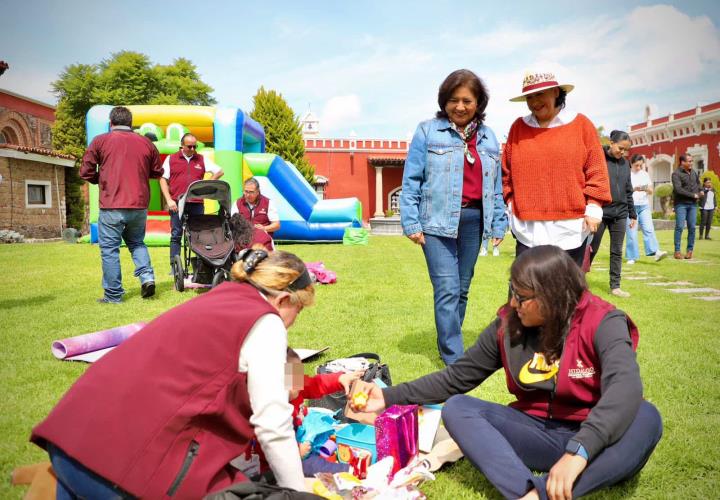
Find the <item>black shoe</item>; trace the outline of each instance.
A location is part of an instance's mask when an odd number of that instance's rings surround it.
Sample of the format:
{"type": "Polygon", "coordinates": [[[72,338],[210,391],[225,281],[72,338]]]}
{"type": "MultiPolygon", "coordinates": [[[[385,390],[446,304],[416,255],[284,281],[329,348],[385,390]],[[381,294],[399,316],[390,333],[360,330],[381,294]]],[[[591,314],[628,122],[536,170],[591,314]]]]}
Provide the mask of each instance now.
{"type": "Polygon", "coordinates": [[[141,296],[143,299],[151,297],[155,294],[155,282],[153,281],[148,281],[150,282],[143,283],[141,287],[141,296]]]}
{"type": "Polygon", "coordinates": [[[96,302],[102,304],[120,304],[120,302],[111,301],[103,297],[104,298],[100,298],[96,299],[96,302]]]}

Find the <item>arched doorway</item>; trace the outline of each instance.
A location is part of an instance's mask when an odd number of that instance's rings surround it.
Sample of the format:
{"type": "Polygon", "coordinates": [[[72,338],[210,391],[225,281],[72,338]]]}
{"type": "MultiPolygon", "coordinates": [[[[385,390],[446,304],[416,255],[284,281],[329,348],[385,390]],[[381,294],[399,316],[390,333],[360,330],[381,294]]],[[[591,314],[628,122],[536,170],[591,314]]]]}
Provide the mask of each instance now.
{"type": "MultiPolygon", "coordinates": [[[[671,181],[673,157],[665,154],[659,154],[648,161],[648,172],[650,177],[653,182],[653,186],[656,187],[661,184],[670,183],[671,181]]],[[[656,211],[661,210],[659,199],[657,197],[653,197],[653,210],[656,211]]]]}

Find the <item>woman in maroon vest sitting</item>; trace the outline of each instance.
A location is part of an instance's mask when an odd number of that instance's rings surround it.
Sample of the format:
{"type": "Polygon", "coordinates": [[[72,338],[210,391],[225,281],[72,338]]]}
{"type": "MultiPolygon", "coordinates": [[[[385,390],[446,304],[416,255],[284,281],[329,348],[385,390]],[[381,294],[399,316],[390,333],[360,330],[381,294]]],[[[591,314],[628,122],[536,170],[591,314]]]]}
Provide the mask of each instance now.
{"type": "Polygon", "coordinates": [[[58,480],[58,498],[198,498],[249,478],[228,463],[247,452],[255,435],[279,485],[303,491],[304,480],[293,429],[292,412],[284,379],[287,347],[287,330],[303,307],[313,304],[314,287],[302,261],[290,253],[250,249],[241,252],[231,271],[233,280],[166,312],[93,365],[79,379],[43,421],[33,431],[31,440],[48,451],[58,480]]]}
{"type": "Polygon", "coordinates": [[[569,255],[558,247],[547,245],[531,248],[518,255],[511,268],[511,300],[498,311],[497,317],[458,361],[442,370],[411,382],[384,389],[373,388],[366,411],[376,411],[392,404],[421,404],[446,402],[442,414],[447,429],[464,454],[506,498],[570,499],[630,478],[643,467],[662,435],[661,417],[653,405],[643,400],[641,381],[634,351],[638,342],[638,332],[633,322],[621,311],[588,291],[584,274],[569,255]],[[517,400],[506,406],[464,395],[503,368],[508,389],[517,400]],[[531,470],[546,472],[538,477],[531,470]]]}

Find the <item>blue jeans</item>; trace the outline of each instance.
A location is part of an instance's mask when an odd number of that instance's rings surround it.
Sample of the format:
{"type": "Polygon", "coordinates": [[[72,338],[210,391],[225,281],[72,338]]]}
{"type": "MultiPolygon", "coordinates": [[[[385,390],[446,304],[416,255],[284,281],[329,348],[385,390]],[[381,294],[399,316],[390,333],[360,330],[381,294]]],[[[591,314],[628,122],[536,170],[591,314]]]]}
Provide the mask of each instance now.
{"type": "Polygon", "coordinates": [[[675,211],[676,219],[674,237],[674,242],[675,252],[680,252],[682,235],[683,229],[686,221],[688,230],[687,251],[693,250],[695,238],[695,229],[697,213],[697,205],[694,203],[680,203],[675,205],[675,211]]]}
{"type": "MultiPolygon", "coordinates": [[[[170,214],[171,227],[170,248],[170,264],[172,265],[174,256],[180,254],[182,235],[182,222],[177,211],[171,211],[170,214]]],[[[191,215],[202,215],[204,212],[204,203],[186,203],[184,207],[185,212],[191,215]]]]}
{"type": "Polygon", "coordinates": [[[144,242],[146,228],[147,210],[141,209],[100,209],[98,220],[98,239],[101,255],[103,275],[102,284],[105,292],[103,297],[110,302],[120,302],[124,293],[119,255],[121,242],[124,241],[131,253],[135,266],[134,276],[139,277],[141,284],[155,280],[148,250],[144,242]]]}
{"type": "Polygon", "coordinates": [[[454,363],[464,352],[463,338],[461,328],[464,320],[470,286],[474,273],[474,269],[479,253],[483,228],[482,210],[478,208],[462,208],[461,212],[457,238],[443,237],[425,234],[425,244],[423,248],[434,293],[434,309],[438,348],[441,356],[446,365],[454,363]]]}
{"type": "Polygon", "coordinates": [[[639,255],[638,226],[642,230],[645,253],[646,256],[654,255],[659,249],[659,245],[654,231],[654,227],[652,219],[652,212],[649,205],[635,205],[637,216],[637,223],[634,228],[630,228],[629,223],[630,219],[627,219],[626,237],[626,248],[625,257],[629,260],[639,260],[639,255]]]}
{"type": "MultiPolygon", "coordinates": [[[[530,416],[511,407],[485,401],[465,395],[457,395],[449,398],[442,411],[442,417],[448,431],[466,456],[506,498],[519,498],[535,487],[542,498],[547,498],[545,487],[547,474],[536,476],[530,470],[548,472],[564,453],[567,443],[579,430],[579,423],[543,419],[530,416]]],[[[616,484],[633,476],[644,466],[662,435],[662,421],[657,409],[648,402],[643,401],[632,423],[620,439],[603,450],[593,458],[575,482],[572,492],[574,498],[582,496],[598,489],[616,484]]]]}
{"type": "Polygon", "coordinates": [[[48,450],[53,469],[58,479],[56,497],[59,500],[92,499],[129,499],[134,497],[100,476],[94,473],[78,462],[71,458],[58,448],[49,443],[48,450]]]}

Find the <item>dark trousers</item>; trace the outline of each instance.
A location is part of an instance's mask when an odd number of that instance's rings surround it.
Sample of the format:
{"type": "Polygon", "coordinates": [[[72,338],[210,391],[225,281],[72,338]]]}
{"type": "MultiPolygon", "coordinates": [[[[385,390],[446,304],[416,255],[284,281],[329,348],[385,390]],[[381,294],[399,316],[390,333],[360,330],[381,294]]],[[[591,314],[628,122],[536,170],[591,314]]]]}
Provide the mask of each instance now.
{"type": "MultiPolygon", "coordinates": [[[[548,475],[535,476],[532,471],[548,472],[564,453],[568,440],[574,436],[579,428],[579,423],[548,420],[530,416],[511,407],[485,401],[465,395],[455,395],[448,400],[442,410],[442,417],[448,431],[466,456],[506,498],[519,498],[535,487],[542,499],[547,498],[545,487],[548,475]]],[[[662,435],[662,421],[657,409],[648,402],[643,401],[633,422],[620,439],[603,450],[593,458],[575,482],[572,492],[574,499],[598,489],[616,484],[633,476],[644,466],[662,435]]]]}
{"type": "Polygon", "coordinates": [[[594,236],[591,246],[592,252],[590,258],[591,264],[599,249],[606,228],[610,234],[610,270],[609,274],[610,278],[610,289],[620,288],[623,246],[626,230],[627,218],[609,219],[603,218],[594,236]]]}
{"type": "Polygon", "coordinates": [[[337,462],[330,462],[316,454],[312,454],[302,460],[303,473],[305,477],[313,477],[317,473],[326,472],[331,473],[346,472],[350,469],[350,465],[337,462]]]}
{"type": "MultiPolygon", "coordinates": [[[[574,249],[566,250],[566,253],[576,262],[578,266],[582,268],[586,245],[587,239],[581,245],[581,246],[574,249]]],[[[516,257],[528,249],[531,248],[516,240],[516,257]]]]}
{"type": "MultiPolygon", "coordinates": [[[[173,257],[180,254],[182,235],[182,223],[178,211],[171,211],[170,214],[171,227],[170,248],[170,262],[172,267],[173,257]]],[[[194,215],[202,215],[204,212],[204,203],[185,203],[184,209],[187,214],[194,215]]]]}
{"type": "Polygon", "coordinates": [[[713,218],[714,213],[713,209],[706,210],[702,208],[701,213],[701,220],[699,228],[699,234],[700,238],[703,238],[703,229],[704,231],[704,237],[707,238],[709,234],[713,218]]]}

